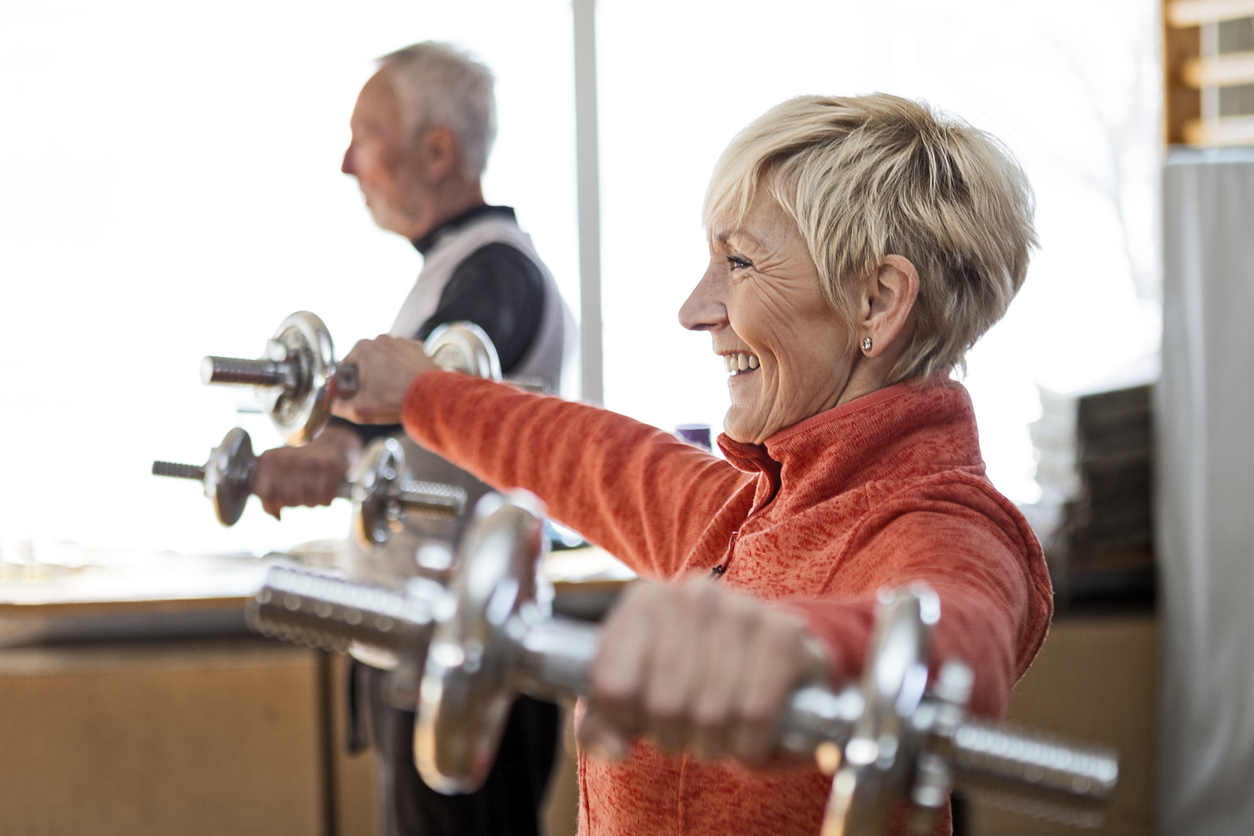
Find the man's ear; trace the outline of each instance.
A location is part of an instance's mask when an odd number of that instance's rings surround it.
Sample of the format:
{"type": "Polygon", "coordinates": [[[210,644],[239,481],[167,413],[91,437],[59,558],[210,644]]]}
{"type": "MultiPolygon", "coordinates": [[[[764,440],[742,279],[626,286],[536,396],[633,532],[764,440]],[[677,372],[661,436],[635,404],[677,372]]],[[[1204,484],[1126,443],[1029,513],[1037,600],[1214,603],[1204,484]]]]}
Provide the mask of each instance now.
{"type": "Polygon", "coordinates": [[[857,338],[864,354],[869,357],[876,357],[889,350],[903,333],[912,331],[913,319],[912,315],[919,292],[919,278],[917,270],[909,260],[899,255],[888,255],[868,278],[864,288],[865,297],[862,301],[862,321],[857,324],[857,338]],[[870,338],[870,348],[864,348],[866,338],[870,338]]]}
{"type": "Polygon", "coordinates": [[[427,129],[419,141],[419,153],[423,163],[424,182],[429,186],[434,186],[443,182],[455,169],[458,162],[458,149],[456,141],[449,129],[437,126],[427,129]]]}

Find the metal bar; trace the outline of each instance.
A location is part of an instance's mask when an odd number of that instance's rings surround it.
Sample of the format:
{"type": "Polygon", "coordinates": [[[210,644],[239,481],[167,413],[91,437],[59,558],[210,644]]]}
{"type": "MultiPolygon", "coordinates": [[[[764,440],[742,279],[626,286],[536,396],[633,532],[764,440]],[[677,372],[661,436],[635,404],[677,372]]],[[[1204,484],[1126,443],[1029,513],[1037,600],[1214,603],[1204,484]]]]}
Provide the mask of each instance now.
{"type": "Polygon", "coordinates": [[[207,469],[203,466],[161,461],[154,461],[152,467],[153,475],[204,481],[207,469]]]}
{"type": "Polygon", "coordinates": [[[572,0],[574,31],[576,146],[580,280],[580,313],[581,399],[598,406],[604,402],[601,285],[601,257],[596,53],[595,0],[572,0]]]}

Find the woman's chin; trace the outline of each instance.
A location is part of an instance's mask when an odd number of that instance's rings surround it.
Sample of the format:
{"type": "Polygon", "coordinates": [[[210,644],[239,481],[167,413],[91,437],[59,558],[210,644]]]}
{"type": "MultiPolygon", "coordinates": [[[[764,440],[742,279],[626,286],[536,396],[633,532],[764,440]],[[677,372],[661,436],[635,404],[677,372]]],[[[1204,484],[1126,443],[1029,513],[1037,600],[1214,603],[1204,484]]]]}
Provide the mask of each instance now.
{"type": "Polygon", "coordinates": [[[741,443],[757,443],[759,436],[757,428],[753,426],[752,417],[744,407],[732,404],[725,415],[723,427],[724,433],[732,440],[741,443]]]}

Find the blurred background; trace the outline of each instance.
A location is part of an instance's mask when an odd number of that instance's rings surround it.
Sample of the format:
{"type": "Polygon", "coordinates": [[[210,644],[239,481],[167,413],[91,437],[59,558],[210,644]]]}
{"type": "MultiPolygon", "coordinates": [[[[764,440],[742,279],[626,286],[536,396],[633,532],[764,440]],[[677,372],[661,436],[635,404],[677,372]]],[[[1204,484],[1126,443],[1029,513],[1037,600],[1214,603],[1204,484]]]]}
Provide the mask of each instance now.
{"type": "MultiPolygon", "coordinates": [[[[152,478],[153,458],[201,463],[228,427],[240,423],[263,449],[280,441],[263,416],[236,413],[239,396],[198,383],[202,355],[256,356],[283,316],[310,309],[327,321],[342,356],[356,340],[385,331],[421,264],[408,243],[373,226],[353,180],[339,172],[354,98],[378,56],[418,39],[445,39],[473,51],[497,72],[500,133],[484,184],[488,201],[514,205],[574,310],[579,311],[571,6],[568,2],[248,2],[188,3],[0,0],[0,354],[6,362],[0,412],[0,553],[70,561],[73,548],[259,553],[345,532],[350,509],[288,510],[282,526],[254,509],[234,529],[219,528],[192,485],[152,478]]],[[[1065,0],[1048,3],[910,0],[750,3],[601,0],[597,8],[605,404],[666,429],[692,421],[719,427],[727,401],[722,367],[705,336],[680,330],[675,313],[707,262],[699,209],[712,163],[736,131],[778,101],[800,94],[888,92],[923,99],[990,132],[1014,151],[1036,189],[1041,247],[1010,314],[971,351],[967,375],[992,481],[1016,502],[1039,499],[1027,425],[1041,414],[1036,383],[1063,390],[1103,377],[1155,348],[1160,328],[1157,195],[1161,152],[1158,6],[1143,0],[1065,0]]]]}
{"type": "MultiPolygon", "coordinates": [[[[472,52],[496,72],[500,131],[484,182],[488,202],[512,205],[576,314],[582,288],[599,288],[603,361],[584,364],[591,399],[668,430],[684,423],[721,427],[727,376],[706,335],[682,331],[675,315],[709,260],[699,210],[714,161],[736,132],[771,106],[796,95],[890,92],[924,101],[993,134],[1020,160],[1036,192],[1040,247],[1010,312],[972,350],[960,377],[973,395],[990,479],[1026,513],[1045,545],[1057,602],[1049,639],[1014,693],[1009,718],[1121,750],[1121,782],[1101,834],[1234,836],[1254,831],[1254,440],[1254,148],[1254,0],[774,0],[460,0],[140,2],[136,0],[0,0],[0,610],[0,833],[370,833],[373,826],[369,759],[345,755],[344,658],[248,636],[241,612],[268,564],[253,558],[307,544],[299,557],[328,570],[350,525],[350,504],[285,511],[282,525],[252,507],[232,529],[218,526],[197,484],[152,477],[153,459],[201,463],[230,427],[244,426],[260,450],[281,442],[248,394],[199,383],[202,355],[257,357],[282,318],[303,308],[325,319],[342,357],[356,341],[386,331],[422,265],[413,246],[373,225],[354,180],[340,173],[353,104],[377,57],[419,40],[444,40],[472,52]],[[577,172],[575,9],[593,12],[599,157],[600,265],[582,260],[577,172]]],[[[545,565],[561,601],[594,601],[595,618],[631,576],[608,555],[564,552],[545,565]]],[[[1058,836],[1068,829],[957,798],[957,836],[1058,836]]],[[[576,780],[569,747],[546,802],[548,836],[573,834],[576,780]]],[[[578,375],[562,394],[583,398],[578,375]]]]}

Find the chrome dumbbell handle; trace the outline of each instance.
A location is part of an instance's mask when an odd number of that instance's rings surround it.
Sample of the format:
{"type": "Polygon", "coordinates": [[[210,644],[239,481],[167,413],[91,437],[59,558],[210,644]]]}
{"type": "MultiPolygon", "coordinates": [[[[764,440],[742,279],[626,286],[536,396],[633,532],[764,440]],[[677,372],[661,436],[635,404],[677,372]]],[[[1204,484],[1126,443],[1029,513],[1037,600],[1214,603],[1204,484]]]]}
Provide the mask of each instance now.
{"type": "MultiPolygon", "coordinates": [[[[279,567],[272,569],[262,589],[249,605],[249,619],[254,628],[267,635],[342,653],[352,640],[395,651],[409,649],[424,655],[435,622],[457,606],[451,594],[431,581],[413,581],[406,594],[387,591],[279,567]]],[[[998,789],[1020,794],[1026,791],[1063,801],[1102,802],[1111,797],[1118,775],[1117,761],[1108,751],[1057,740],[1041,734],[968,719],[960,723],[943,755],[951,766],[957,786],[998,789]]],[[[539,696],[589,694],[589,671],[600,642],[600,630],[590,625],[553,617],[528,625],[515,621],[504,628],[517,642],[518,669],[513,676],[520,690],[539,696]]],[[[780,718],[780,747],[806,757],[812,755],[821,743],[847,744],[867,704],[857,685],[838,691],[819,686],[806,686],[791,694],[780,718]]]]}
{"type": "MultiPolygon", "coordinates": [[[[353,529],[365,548],[376,548],[387,542],[393,532],[401,529],[403,517],[410,515],[438,519],[453,519],[464,513],[467,492],[462,487],[414,480],[408,476],[402,449],[396,439],[377,439],[363,454],[357,476],[353,481],[340,481],[337,497],[353,500],[355,510],[353,529]]],[[[239,427],[228,432],[222,443],[211,451],[209,461],[203,466],[160,461],[154,461],[152,471],[154,475],[201,481],[222,525],[231,526],[241,517],[252,487],[256,463],[248,433],[239,427]]]]}
{"type": "MultiPolygon", "coordinates": [[[[257,360],[207,355],[201,362],[202,383],[248,386],[259,389],[264,406],[278,430],[290,445],[303,445],[321,433],[331,415],[332,402],[337,399],[352,399],[360,389],[359,370],[354,364],[337,364],[330,334],[322,320],[312,313],[300,311],[284,320],[266,346],[265,355],[257,360]]],[[[434,330],[424,342],[424,348],[436,366],[443,369],[496,380],[502,380],[499,358],[488,335],[472,322],[447,323],[434,330]]],[[[541,392],[547,390],[542,381],[528,378],[507,380],[522,388],[541,392]]]]}
{"type": "Polygon", "coordinates": [[[257,632],[279,639],[343,654],[354,641],[395,652],[409,651],[421,656],[425,654],[435,621],[455,605],[444,588],[422,578],[411,580],[408,594],[375,588],[284,567],[274,567],[269,570],[264,586],[247,604],[246,615],[249,625],[257,632]]]}
{"type": "MultiPolygon", "coordinates": [[[[217,356],[205,356],[201,364],[201,380],[204,385],[233,385],[294,390],[300,386],[299,364],[294,362],[274,361],[263,359],[252,360],[217,356]]],[[[359,386],[358,367],[354,364],[335,364],[329,373],[332,381],[333,398],[350,399],[357,394],[359,386]]]]}
{"type": "Polygon", "coordinates": [[[202,466],[162,461],[153,461],[152,470],[153,475],[194,480],[203,482],[206,477],[206,468],[202,466]]]}
{"type": "Polygon", "coordinates": [[[589,678],[592,662],[600,645],[600,630],[592,625],[560,619],[547,619],[528,628],[519,643],[524,689],[536,696],[580,695],[585,697],[591,691],[589,678]]]}
{"type": "Polygon", "coordinates": [[[464,489],[454,486],[406,479],[401,482],[401,486],[396,495],[396,500],[401,507],[411,514],[433,518],[449,519],[457,517],[464,511],[467,495],[464,489]]]}
{"type": "MultiPolygon", "coordinates": [[[[1118,761],[1108,750],[1061,741],[1048,735],[967,719],[960,723],[940,753],[949,761],[956,784],[965,787],[999,789],[1020,793],[1025,791],[1061,800],[1099,803],[1110,799],[1118,778],[1118,761]]],[[[553,618],[529,627],[521,638],[522,690],[541,696],[556,692],[584,696],[589,694],[588,672],[599,645],[599,631],[589,625],[553,618]]],[[[823,742],[844,746],[851,738],[867,704],[858,685],[837,691],[821,686],[808,686],[793,692],[782,711],[779,728],[781,748],[810,757],[823,742]]]]}
{"type": "Polygon", "coordinates": [[[1115,788],[1118,776],[1118,762],[1109,751],[1083,748],[1039,733],[967,719],[954,733],[949,754],[958,786],[976,789],[1009,790],[1016,792],[1032,790],[1045,797],[1060,796],[1099,802],[1109,799],[1115,788]]]}

